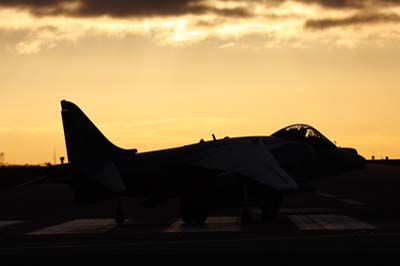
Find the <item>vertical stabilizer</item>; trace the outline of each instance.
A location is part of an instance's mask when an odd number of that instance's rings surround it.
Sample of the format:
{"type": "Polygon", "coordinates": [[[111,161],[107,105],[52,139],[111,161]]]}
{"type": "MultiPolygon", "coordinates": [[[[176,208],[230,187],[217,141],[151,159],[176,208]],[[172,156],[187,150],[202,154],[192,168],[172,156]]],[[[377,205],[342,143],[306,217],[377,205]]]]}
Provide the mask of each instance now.
{"type": "Polygon", "coordinates": [[[120,155],[128,155],[130,156],[135,154],[136,150],[128,150],[122,149],[116,146],[109,141],[97,128],[83,112],[74,104],[65,100],[61,101],[62,111],[62,118],[67,151],[69,162],[84,162],[98,160],[106,160],[111,159],[115,156],[120,155]]]}

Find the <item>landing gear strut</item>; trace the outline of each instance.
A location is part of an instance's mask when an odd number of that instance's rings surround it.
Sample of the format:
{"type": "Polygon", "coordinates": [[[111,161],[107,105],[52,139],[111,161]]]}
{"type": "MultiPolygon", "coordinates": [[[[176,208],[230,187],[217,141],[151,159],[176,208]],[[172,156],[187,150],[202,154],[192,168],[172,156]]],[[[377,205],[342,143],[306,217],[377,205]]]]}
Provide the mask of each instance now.
{"type": "Polygon", "coordinates": [[[191,182],[186,181],[183,185],[180,197],[180,204],[181,218],[184,223],[188,225],[203,225],[206,221],[208,216],[210,196],[212,193],[212,179],[203,176],[200,172],[198,175],[194,176],[191,182]]]}
{"type": "Polygon", "coordinates": [[[241,217],[241,224],[243,225],[247,225],[252,223],[253,221],[253,219],[251,215],[248,207],[249,205],[248,195],[248,191],[247,184],[243,184],[243,203],[241,217]]]}
{"type": "Polygon", "coordinates": [[[268,223],[272,222],[276,219],[278,212],[283,200],[282,195],[282,194],[276,191],[270,191],[272,192],[266,194],[262,208],[262,215],[263,221],[268,223]]]}
{"type": "Polygon", "coordinates": [[[123,224],[125,222],[126,218],[124,215],[123,210],[122,201],[121,197],[119,197],[117,203],[117,212],[115,217],[115,221],[119,226],[123,224]]]}
{"type": "Polygon", "coordinates": [[[207,218],[208,214],[208,205],[205,198],[198,195],[183,195],[180,199],[181,218],[184,223],[188,225],[196,225],[194,224],[200,225],[204,224],[207,218]]]}

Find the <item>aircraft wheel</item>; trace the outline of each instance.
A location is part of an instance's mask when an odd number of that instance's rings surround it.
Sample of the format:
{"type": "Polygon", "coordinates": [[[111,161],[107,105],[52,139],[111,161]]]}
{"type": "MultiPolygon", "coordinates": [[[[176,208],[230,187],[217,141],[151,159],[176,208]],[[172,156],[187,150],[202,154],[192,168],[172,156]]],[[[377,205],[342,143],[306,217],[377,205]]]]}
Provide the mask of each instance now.
{"type": "Polygon", "coordinates": [[[125,217],[121,215],[117,215],[116,219],[115,217],[115,223],[116,221],[117,225],[121,226],[125,221],[126,219],[125,217]]]}
{"type": "Polygon", "coordinates": [[[243,208],[245,209],[242,209],[241,218],[241,224],[244,225],[248,225],[252,223],[253,223],[253,219],[248,209],[247,208],[243,208]]]}
{"type": "Polygon", "coordinates": [[[117,208],[117,212],[115,217],[115,221],[119,226],[123,224],[125,222],[126,218],[123,213],[122,200],[123,199],[119,198],[117,204],[118,204],[117,208]]]}
{"type": "Polygon", "coordinates": [[[183,196],[180,200],[181,217],[182,221],[186,224],[204,224],[208,216],[208,207],[206,203],[199,198],[196,198],[192,196],[183,196]]]}
{"type": "Polygon", "coordinates": [[[262,218],[264,222],[272,222],[276,220],[279,209],[282,203],[282,195],[279,193],[267,193],[269,194],[264,200],[264,202],[262,208],[262,218]]]}
{"type": "Polygon", "coordinates": [[[213,180],[207,177],[203,176],[200,171],[199,175],[194,175],[190,180],[186,180],[183,184],[180,198],[181,220],[186,224],[204,224],[208,216],[209,205],[212,188],[213,180]]]}

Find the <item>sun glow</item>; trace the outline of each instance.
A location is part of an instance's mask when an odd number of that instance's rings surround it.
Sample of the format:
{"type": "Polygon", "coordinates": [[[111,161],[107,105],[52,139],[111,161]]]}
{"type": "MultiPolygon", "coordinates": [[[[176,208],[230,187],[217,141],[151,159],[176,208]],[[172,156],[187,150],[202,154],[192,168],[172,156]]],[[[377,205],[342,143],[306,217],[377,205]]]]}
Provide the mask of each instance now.
{"type": "Polygon", "coordinates": [[[59,100],[66,99],[77,103],[110,140],[123,147],[150,150],[193,143],[214,133],[218,136],[267,135],[289,124],[302,122],[310,124],[343,146],[352,146],[369,159],[372,154],[400,158],[400,121],[398,100],[400,96],[398,88],[400,63],[400,5],[391,0],[389,5],[363,8],[331,7],[349,1],[269,1],[208,1],[173,2],[177,5],[161,6],[159,11],[145,2],[115,1],[111,7],[107,4],[91,6],[94,10],[78,11],[86,6],[77,6],[78,1],[67,1],[60,6],[32,11],[35,7],[45,5],[47,1],[32,2],[32,7],[5,5],[0,5],[0,105],[0,152],[6,152],[9,161],[18,163],[50,161],[54,147],[65,156],[65,145],[59,111],[59,100]],[[122,6],[116,9],[114,4],[129,6],[131,14],[122,6]],[[137,8],[147,8],[140,13],[137,8]]]}

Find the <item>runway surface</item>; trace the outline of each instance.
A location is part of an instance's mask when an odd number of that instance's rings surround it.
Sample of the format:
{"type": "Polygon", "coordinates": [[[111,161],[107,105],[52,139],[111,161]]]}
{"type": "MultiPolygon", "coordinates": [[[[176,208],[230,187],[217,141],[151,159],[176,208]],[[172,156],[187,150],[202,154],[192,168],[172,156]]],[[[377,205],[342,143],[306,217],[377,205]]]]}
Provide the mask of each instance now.
{"type": "Polygon", "coordinates": [[[212,211],[204,226],[185,226],[179,218],[178,200],[171,200],[156,209],[143,209],[134,199],[124,198],[124,212],[129,217],[123,226],[117,226],[113,218],[117,204],[111,200],[94,205],[80,206],[74,204],[72,191],[66,186],[54,184],[44,184],[2,191],[0,198],[0,255],[61,255],[100,254],[105,255],[171,253],[252,253],[297,254],[326,253],[365,254],[400,253],[400,196],[397,190],[400,184],[400,165],[379,165],[370,163],[367,169],[319,180],[315,184],[318,190],[286,196],[276,221],[266,224],[262,222],[260,208],[251,208],[252,224],[242,224],[240,217],[241,209],[227,209],[212,211]]]}

